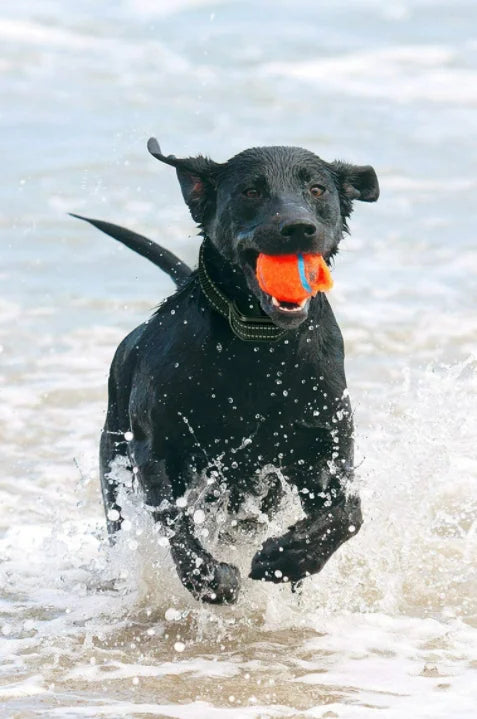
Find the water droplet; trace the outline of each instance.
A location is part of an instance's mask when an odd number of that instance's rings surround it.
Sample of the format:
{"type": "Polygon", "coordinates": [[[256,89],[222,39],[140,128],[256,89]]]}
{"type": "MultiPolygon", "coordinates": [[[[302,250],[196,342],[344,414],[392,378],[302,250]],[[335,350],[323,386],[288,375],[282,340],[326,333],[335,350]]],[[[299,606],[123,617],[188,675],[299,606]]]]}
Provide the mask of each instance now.
{"type": "Polygon", "coordinates": [[[182,642],[176,642],[174,645],[175,652],[176,651],[180,653],[184,651],[185,649],[185,644],[182,642]]]}

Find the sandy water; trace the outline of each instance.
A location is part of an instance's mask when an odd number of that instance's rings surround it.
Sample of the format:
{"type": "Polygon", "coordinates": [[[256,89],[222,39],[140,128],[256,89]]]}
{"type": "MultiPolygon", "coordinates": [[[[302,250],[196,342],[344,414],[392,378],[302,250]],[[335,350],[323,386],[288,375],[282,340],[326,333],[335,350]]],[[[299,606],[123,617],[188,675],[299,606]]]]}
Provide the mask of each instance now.
{"type": "MultiPolygon", "coordinates": [[[[0,325],[2,471],[0,480],[0,717],[22,719],[41,717],[171,717],[199,719],[346,717],[475,717],[477,704],[476,319],[477,56],[475,3],[462,0],[384,2],[220,2],[80,1],[66,9],[58,0],[19,1],[0,10],[1,142],[3,180],[0,191],[2,242],[0,325]],[[307,581],[301,594],[246,581],[237,607],[199,607],[180,586],[161,540],[135,501],[129,503],[123,540],[113,550],[106,544],[96,465],[97,445],[105,409],[107,372],[116,344],[173,288],[169,281],[139,257],[64,215],[70,210],[112,220],[146,233],[194,263],[199,247],[172,172],[147,155],[144,140],[156,133],[167,153],[207,153],[219,161],[252,144],[299,144],[325,157],[375,165],[383,188],[379,204],[358,206],[336,265],[331,300],[346,339],[348,382],[356,414],[358,475],[367,520],[359,535],[340,549],[319,576],[307,581]]],[[[240,544],[235,560],[245,568],[252,548],[240,544]]]]}

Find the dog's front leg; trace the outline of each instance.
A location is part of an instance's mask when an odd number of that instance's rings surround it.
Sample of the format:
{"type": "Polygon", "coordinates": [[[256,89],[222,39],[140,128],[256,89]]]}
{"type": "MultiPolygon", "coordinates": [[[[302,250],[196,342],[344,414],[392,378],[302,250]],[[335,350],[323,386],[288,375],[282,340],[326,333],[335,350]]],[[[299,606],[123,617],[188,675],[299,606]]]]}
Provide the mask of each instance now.
{"type": "Polygon", "coordinates": [[[362,523],[362,518],[359,498],[355,496],[346,497],[343,493],[331,503],[326,502],[313,513],[296,523],[283,536],[266,540],[261,550],[253,557],[250,578],[279,583],[285,581],[297,582],[305,577],[319,572],[338,547],[358,531],[362,523]]]}
{"type": "Polygon", "coordinates": [[[166,467],[166,461],[155,456],[150,450],[147,442],[133,442],[132,450],[137,474],[145,496],[145,501],[155,520],[168,528],[170,548],[180,580],[195,598],[211,604],[233,603],[238,599],[240,576],[238,569],[232,565],[215,560],[211,554],[207,552],[195,535],[194,524],[187,507],[179,507],[174,490],[181,483],[171,480],[166,467]]]}
{"type": "Polygon", "coordinates": [[[362,523],[360,497],[349,492],[353,476],[353,431],[350,409],[346,408],[341,412],[333,430],[305,428],[306,438],[297,438],[302,447],[305,442],[310,448],[309,460],[290,470],[290,479],[298,489],[306,517],[295,524],[281,537],[269,538],[253,558],[250,578],[278,583],[285,581],[296,582],[305,577],[319,572],[338,547],[358,532],[362,523]]]}
{"type": "Polygon", "coordinates": [[[176,515],[172,524],[174,533],[170,540],[171,552],[181,581],[196,599],[215,604],[234,603],[238,597],[240,582],[239,570],[235,566],[222,562],[218,562],[204,549],[199,541],[194,535],[193,522],[190,516],[184,512],[176,515]]]}

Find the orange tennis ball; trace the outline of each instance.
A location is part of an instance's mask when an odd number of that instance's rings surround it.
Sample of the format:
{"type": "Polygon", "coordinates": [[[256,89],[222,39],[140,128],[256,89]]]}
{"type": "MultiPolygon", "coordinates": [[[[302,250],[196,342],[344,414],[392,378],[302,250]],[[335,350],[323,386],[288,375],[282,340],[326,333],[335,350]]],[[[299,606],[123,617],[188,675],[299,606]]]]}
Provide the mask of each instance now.
{"type": "Polygon", "coordinates": [[[299,303],[311,296],[315,296],[317,292],[329,290],[333,285],[331,274],[322,256],[318,254],[304,253],[284,255],[267,255],[262,253],[257,257],[256,274],[259,285],[263,291],[281,301],[295,303],[299,303]]]}

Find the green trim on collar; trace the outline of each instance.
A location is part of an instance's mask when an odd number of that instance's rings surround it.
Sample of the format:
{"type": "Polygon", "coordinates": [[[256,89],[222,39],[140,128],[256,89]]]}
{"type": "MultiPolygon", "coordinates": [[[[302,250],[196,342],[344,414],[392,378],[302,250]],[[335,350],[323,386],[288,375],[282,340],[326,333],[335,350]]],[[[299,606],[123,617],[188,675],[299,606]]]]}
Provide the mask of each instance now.
{"type": "Polygon", "coordinates": [[[261,316],[247,316],[240,312],[235,301],[229,300],[215,284],[208,273],[205,262],[205,250],[206,240],[200,246],[198,272],[201,289],[213,309],[228,320],[232,332],[242,341],[253,342],[275,342],[283,338],[289,331],[276,326],[271,319],[265,315],[261,316]]]}

